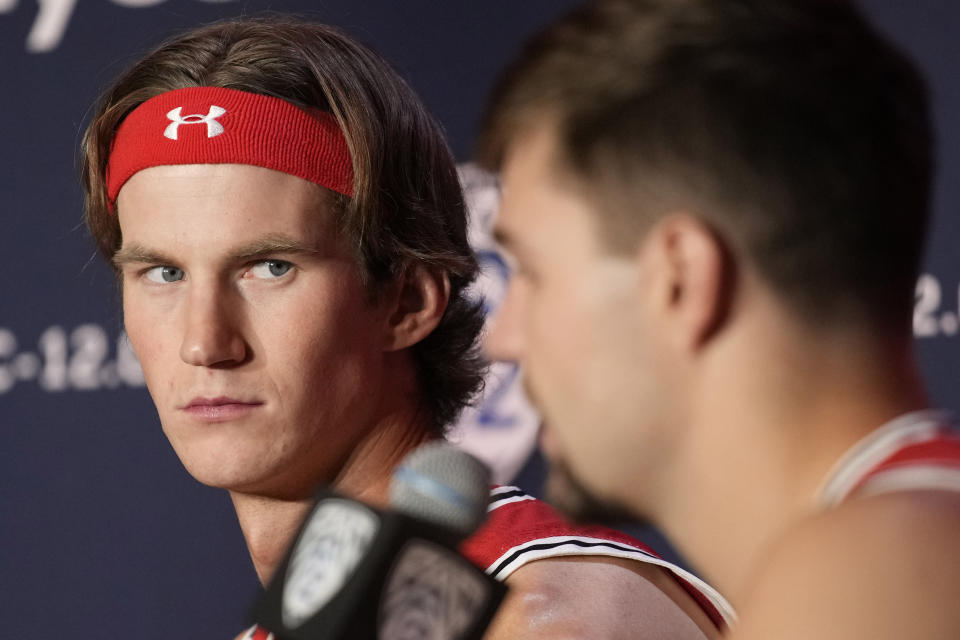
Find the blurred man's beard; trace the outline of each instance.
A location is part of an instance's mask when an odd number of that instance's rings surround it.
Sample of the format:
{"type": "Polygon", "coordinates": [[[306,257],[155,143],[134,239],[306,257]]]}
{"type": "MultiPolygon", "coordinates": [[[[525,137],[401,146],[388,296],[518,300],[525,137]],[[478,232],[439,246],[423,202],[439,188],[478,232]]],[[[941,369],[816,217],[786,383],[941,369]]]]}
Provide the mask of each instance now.
{"type": "Polygon", "coordinates": [[[545,492],[546,500],[562,512],[573,521],[579,523],[621,523],[627,521],[638,522],[638,515],[629,512],[619,504],[596,497],[573,473],[563,460],[550,460],[545,492]]]}

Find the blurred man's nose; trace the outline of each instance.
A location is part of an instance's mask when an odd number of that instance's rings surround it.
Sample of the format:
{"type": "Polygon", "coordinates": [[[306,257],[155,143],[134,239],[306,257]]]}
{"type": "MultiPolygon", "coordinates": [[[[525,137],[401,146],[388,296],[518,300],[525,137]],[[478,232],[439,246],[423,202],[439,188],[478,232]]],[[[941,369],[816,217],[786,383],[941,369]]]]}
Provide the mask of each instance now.
{"type": "Polygon", "coordinates": [[[490,360],[517,362],[521,361],[523,349],[523,343],[521,309],[522,303],[518,285],[511,281],[507,289],[506,296],[490,321],[490,325],[484,340],[484,352],[490,360]]]}

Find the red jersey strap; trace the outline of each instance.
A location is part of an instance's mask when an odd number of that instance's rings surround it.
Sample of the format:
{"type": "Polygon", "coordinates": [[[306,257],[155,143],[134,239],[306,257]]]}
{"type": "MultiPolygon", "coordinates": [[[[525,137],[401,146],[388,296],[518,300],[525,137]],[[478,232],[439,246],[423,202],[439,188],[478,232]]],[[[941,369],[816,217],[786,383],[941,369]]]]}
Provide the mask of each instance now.
{"type": "Polygon", "coordinates": [[[821,504],[826,507],[834,506],[855,495],[860,497],[896,491],[917,490],[950,490],[960,492],[960,434],[944,412],[923,411],[905,415],[885,425],[865,438],[848,452],[835,467],[821,493],[821,504]]]}
{"type": "Polygon", "coordinates": [[[862,496],[901,490],[912,490],[931,489],[960,491],[960,434],[944,430],[929,441],[907,446],[901,449],[870,471],[854,489],[853,493],[862,496]]]}
{"type": "Polygon", "coordinates": [[[568,522],[552,507],[526,494],[516,487],[503,486],[492,489],[487,519],[477,532],[461,545],[461,552],[472,562],[498,580],[505,580],[515,571],[529,562],[546,558],[569,556],[600,556],[624,558],[665,567],[701,606],[719,628],[723,628],[735,619],[733,609],[719,593],[693,574],[660,558],[650,548],[630,536],[609,528],[594,525],[580,526],[568,522]]]}
{"type": "Polygon", "coordinates": [[[497,579],[503,579],[523,564],[526,553],[542,557],[542,552],[566,545],[571,556],[580,552],[589,556],[593,551],[605,549],[649,557],[657,557],[651,549],[629,536],[604,527],[594,526],[576,526],[563,519],[555,509],[514,487],[497,487],[492,491],[487,520],[461,547],[462,554],[497,579]]]}

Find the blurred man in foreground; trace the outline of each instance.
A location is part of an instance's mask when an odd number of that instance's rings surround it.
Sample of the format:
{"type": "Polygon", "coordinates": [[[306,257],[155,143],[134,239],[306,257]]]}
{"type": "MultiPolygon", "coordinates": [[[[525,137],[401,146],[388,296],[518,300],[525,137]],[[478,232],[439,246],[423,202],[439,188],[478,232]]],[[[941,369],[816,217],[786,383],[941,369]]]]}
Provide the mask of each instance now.
{"type": "Polygon", "coordinates": [[[554,462],[552,497],[573,513],[621,507],[654,521],[732,599],[743,620],[733,635],[759,639],[960,637],[960,441],[947,416],[929,409],[912,353],[911,315],[915,282],[927,223],[932,169],[931,134],[925,85],[915,68],[846,2],[822,0],[612,0],[586,4],[533,38],[502,77],[488,110],[480,151],[485,165],[501,171],[503,196],[497,234],[515,260],[515,274],[487,345],[493,357],[518,361],[546,423],[542,447],[554,462]]]}
{"type": "MultiPolygon", "coordinates": [[[[466,217],[454,162],[436,123],[404,81],[379,56],[333,28],[291,19],[249,19],[214,24],[172,39],[134,65],[102,96],[84,140],[84,170],[88,222],[101,250],[117,270],[122,287],[125,324],[165,432],[187,470],[201,482],[229,490],[259,579],[269,580],[320,486],[384,507],[392,468],[420,443],[440,437],[481,383],[482,367],[474,346],[482,323],[480,305],[465,294],[478,269],[466,239],[466,217]]],[[[463,554],[512,588],[489,636],[495,638],[620,637],[714,637],[722,620],[707,599],[711,588],[653,555],[632,539],[602,528],[573,528],[520,490],[500,487],[493,491],[487,524],[464,544],[463,554]]],[[[267,631],[251,628],[246,637],[267,637],[267,631]]]]}

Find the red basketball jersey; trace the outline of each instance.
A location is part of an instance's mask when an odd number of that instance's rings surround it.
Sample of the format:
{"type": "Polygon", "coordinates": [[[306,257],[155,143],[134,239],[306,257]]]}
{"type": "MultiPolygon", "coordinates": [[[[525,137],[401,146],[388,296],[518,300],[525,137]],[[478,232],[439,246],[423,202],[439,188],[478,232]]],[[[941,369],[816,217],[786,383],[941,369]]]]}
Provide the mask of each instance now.
{"type": "Polygon", "coordinates": [[[928,410],[910,413],[893,420],[861,440],[835,465],[820,494],[823,507],[836,506],[851,497],[910,490],[945,490],[960,491],[960,433],[945,412],[928,410]]]}

